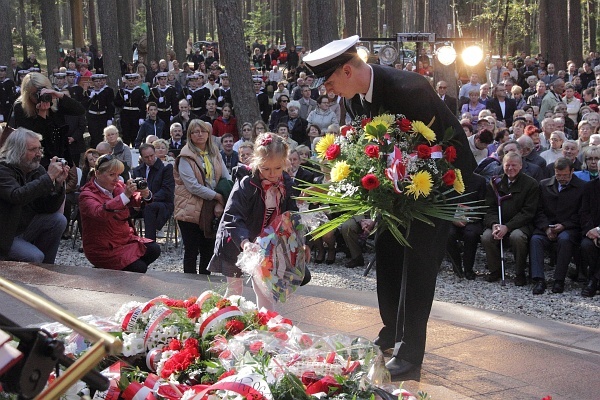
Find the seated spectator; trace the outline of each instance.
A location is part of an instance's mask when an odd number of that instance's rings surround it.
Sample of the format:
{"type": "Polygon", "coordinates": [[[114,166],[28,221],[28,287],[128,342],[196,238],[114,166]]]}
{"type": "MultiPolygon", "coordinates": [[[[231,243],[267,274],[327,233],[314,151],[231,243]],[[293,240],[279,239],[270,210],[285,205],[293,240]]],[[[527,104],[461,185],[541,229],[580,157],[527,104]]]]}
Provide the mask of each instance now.
{"type": "Polygon", "coordinates": [[[244,143],[253,143],[252,128],[252,124],[248,123],[250,122],[245,122],[242,126],[242,133],[240,139],[234,143],[233,150],[238,152],[239,154],[239,147],[244,143]]]}
{"type": "Polygon", "coordinates": [[[161,160],[165,164],[169,164],[174,165],[175,160],[172,156],[168,154],[169,152],[169,142],[164,139],[158,139],[150,143],[154,146],[156,153],[156,157],[161,160]]]}
{"type": "Polygon", "coordinates": [[[520,86],[516,85],[511,88],[511,92],[514,100],[515,100],[517,106],[517,110],[523,110],[523,108],[528,104],[523,96],[522,89],[520,86]]]}
{"type": "Polygon", "coordinates": [[[474,171],[477,174],[483,176],[487,185],[493,176],[499,175],[503,173],[501,165],[504,154],[512,151],[520,153],[521,146],[519,145],[517,141],[509,140],[509,141],[502,143],[495,152],[479,163],[474,171]]]}
{"type": "Polygon", "coordinates": [[[253,143],[249,141],[241,144],[238,149],[239,162],[237,166],[233,167],[231,175],[234,182],[239,181],[244,177],[251,174],[252,170],[250,165],[254,151],[254,147],[253,143]]]}
{"type": "Polygon", "coordinates": [[[460,122],[467,137],[469,137],[473,135],[473,127],[469,119],[462,119],[460,122]]]}
{"type": "Polygon", "coordinates": [[[158,108],[155,102],[149,102],[146,106],[147,114],[147,118],[142,124],[139,129],[134,145],[137,149],[143,143],[145,142],[145,138],[149,135],[155,135],[161,138],[164,127],[164,121],[157,117],[158,113],[158,108]]]}
{"type": "Polygon", "coordinates": [[[141,164],[132,170],[132,178],[142,178],[146,180],[148,188],[152,193],[152,202],[148,203],[142,203],[142,207],[139,214],[144,219],[144,231],[146,239],[156,240],[157,232],[161,230],[172,214],[174,209],[174,189],[175,185],[173,175],[173,166],[162,162],[156,155],[155,147],[151,144],[144,144],[140,146],[141,164]]]}
{"type": "Polygon", "coordinates": [[[494,140],[491,144],[487,146],[488,154],[489,155],[496,151],[500,144],[510,140],[510,130],[506,128],[500,128],[502,129],[498,129],[494,136],[494,140]]]}
{"type": "Polygon", "coordinates": [[[231,174],[232,168],[238,165],[239,161],[239,157],[237,152],[233,150],[234,138],[231,133],[226,133],[220,138],[221,144],[221,148],[220,152],[223,160],[227,169],[231,174]]]}
{"type": "Polygon", "coordinates": [[[486,254],[487,265],[490,272],[486,277],[486,281],[495,282],[501,278],[501,265],[500,248],[502,239],[507,238],[504,244],[509,244],[515,256],[516,271],[515,286],[523,286],[527,283],[525,272],[527,267],[528,241],[533,231],[533,221],[537,210],[540,190],[537,181],[522,172],[522,156],[516,152],[506,153],[503,159],[503,168],[504,174],[498,178],[497,187],[500,195],[512,195],[501,203],[501,225],[498,207],[497,196],[491,184],[487,186],[486,201],[487,210],[484,219],[485,230],[481,238],[482,244],[486,254]]]}
{"type": "Polygon", "coordinates": [[[188,124],[191,120],[200,118],[200,116],[194,113],[190,110],[190,106],[188,100],[183,99],[179,101],[179,113],[172,118],[171,122],[171,126],[176,123],[179,123],[183,132],[187,131],[188,124]]]}
{"type": "Polygon", "coordinates": [[[335,112],[331,111],[329,108],[329,104],[330,100],[327,95],[322,95],[317,98],[317,108],[312,111],[308,114],[307,120],[309,124],[313,125],[317,125],[322,131],[327,129],[328,125],[334,124],[338,122],[335,112]]]}
{"type": "Polygon", "coordinates": [[[168,142],[169,154],[174,157],[178,156],[181,150],[186,143],[183,134],[182,125],[179,123],[173,123],[170,128],[170,138],[168,142]]]}
{"type": "Polygon", "coordinates": [[[554,121],[550,118],[546,118],[542,123],[542,135],[536,126],[530,125],[526,126],[524,130],[524,136],[530,137],[533,143],[533,147],[532,151],[536,154],[540,153],[549,147],[549,139],[551,134],[550,130],[554,131],[554,121]],[[546,137],[546,131],[548,131],[547,138],[546,137]],[[548,146],[545,144],[548,143],[548,146]]]}
{"type": "Polygon", "coordinates": [[[576,142],[579,148],[579,152],[582,153],[589,145],[589,140],[592,133],[592,127],[588,121],[583,120],[578,123],[577,131],[578,137],[576,142]]]}
{"type": "Polygon", "coordinates": [[[231,134],[234,142],[238,140],[239,136],[237,126],[237,119],[232,116],[232,108],[229,103],[225,103],[222,108],[222,115],[218,117],[213,123],[213,135],[222,138],[226,134],[231,134]]]}
{"type": "Polygon", "coordinates": [[[206,112],[202,115],[201,115],[199,119],[212,125],[217,118],[221,115],[217,108],[217,100],[213,97],[206,99],[206,112]]]}
{"type": "Polygon", "coordinates": [[[480,118],[479,114],[481,111],[487,109],[485,105],[479,102],[479,90],[473,88],[468,94],[470,101],[462,106],[461,113],[469,113],[471,116],[471,122],[474,131],[478,131],[478,122],[480,118]]]}
{"type": "Polygon", "coordinates": [[[470,149],[475,159],[478,164],[488,156],[488,147],[493,141],[494,136],[492,131],[486,129],[477,133],[473,135],[468,138],[470,149]]]}
{"type": "Polygon", "coordinates": [[[288,117],[288,107],[290,100],[287,94],[280,95],[275,103],[273,112],[271,113],[269,123],[269,131],[274,132],[276,128],[279,123],[287,121],[288,117]]]}
{"type": "Polygon", "coordinates": [[[132,156],[130,148],[121,139],[117,127],[113,125],[109,125],[111,126],[106,127],[103,132],[105,141],[110,145],[111,149],[111,153],[119,160],[124,164],[124,170],[122,174],[123,179],[127,181],[129,177],[129,172],[132,167],[132,156]]]}
{"type": "Polygon", "coordinates": [[[594,146],[589,146],[584,150],[583,155],[583,170],[575,172],[575,176],[576,176],[584,181],[588,182],[594,179],[598,178],[599,174],[598,169],[598,162],[600,159],[600,147],[594,146]]]}
{"type": "Polygon", "coordinates": [[[288,111],[287,120],[283,119],[282,118],[281,122],[286,122],[288,126],[292,139],[301,144],[310,145],[307,134],[308,124],[307,120],[300,117],[299,112],[301,107],[299,101],[291,101],[288,105],[288,111]]]}
{"type": "Polygon", "coordinates": [[[289,130],[288,125],[284,123],[280,123],[277,127],[277,131],[276,132],[279,136],[283,137],[286,142],[287,143],[290,150],[290,151],[294,149],[298,146],[298,143],[289,137],[289,130]]]}
{"type": "Polygon", "coordinates": [[[589,279],[586,286],[582,290],[581,295],[584,297],[594,297],[599,287],[600,277],[600,209],[598,206],[598,200],[600,197],[600,180],[597,179],[585,185],[582,197],[582,202],[580,211],[581,221],[581,228],[583,236],[581,243],[581,253],[585,258],[589,267],[589,279]]]}
{"type": "Polygon", "coordinates": [[[526,163],[523,164],[523,172],[527,175],[532,177],[538,181],[538,182],[545,178],[545,173],[544,173],[546,165],[545,160],[533,151],[534,145],[532,138],[526,135],[524,135],[517,140],[521,147],[520,151],[523,158],[526,163]]]}
{"type": "Polygon", "coordinates": [[[288,159],[290,163],[290,167],[287,171],[291,178],[293,183],[292,193],[292,197],[300,196],[301,192],[301,187],[307,185],[304,183],[313,183],[314,177],[313,173],[305,169],[301,165],[301,159],[297,150],[295,149],[289,151],[288,155],[288,159]]]}
{"type": "MultiPolygon", "coordinates": [[[[562,152],[561,156],[571,161],[574,171],[582,171],[582,164],[578,157],[578,152],[579,152],[577,144],[574,140],[566,140],[562,147],[562,152]]],[[[554,176],[555,170],[554,163],[551,163],[546,166],[546,176],[550,177],[554,176]]]]}
{"type": "Polygon", "coordinates": [[[65,196],[64,184],[69,173],[69,167],[53,157],[49,162],[47,172],[40,164],[43,154],[41,143],[42,136],[24,128],[19,128],[9,135],[0,151],[0,211],[3,227],[0,237],[0,259],[25,262],[54,264],[61,238],[67,224],[67,221],[61,209],[65,196]]]}
{"type": "Polygon", "coordinates": [[[120,181],[119,177],[125,169],[123,163],[111,155],[103,155],[97,161],[91,179],[82,189],[79,200],[82,223],[82,237],[84,252],[88,260],[97,268],[111,269],[142,273],[146,272],[149,265],[160,256],[160,247],[154,241],[136,236],[128,221],[130,213],[129,207],[141,207],[143,202],[151,203],[153,195],[148,188],[140,190],[131,179],[124,183],[120,181]]]}
{"type": "Polygon", "coordinates": [[[533,295],[543,294],[546,287],[544,272],[544,250],[549,248],[552,244],[556,243],[556,265],[554,273],[554,282],[552,288],[552,293],[563,293],[566,275],[575,245],[580,240],[580,220],[579,211],[585,183],[574,175],[573,165],[571,160],[561,157],[554,162],[555,175],[540,182],[540,188],[541,192],[539,206],[534,221],[535,228],[530,243],[530,254],[531,272],[534,283],[533,295]]]}
{"type": "Polygon", "coordinates": [[[351,259],[343,265],[347,268],[355,268],[364,266],[364,261],[362,245],[360,239],[361,237],[369,237],[375,226],[375,221],[364,217],[365,216],[355,216],[342,224],[340,228],[344,241],[350,253],[351,259]]]}
{"type": "Polygon", "coordinates": [[[306,166],[310,167],[311,165],[310,161],[309,161],[311,157],[311,151],[309,147],[305,145],[299,145],[295,148],[298,153],[300,160],[300,165],[306,167],[306,166]]]}
{"type": "Polygon", "coordinates": [[[527,124],[526,119],[516,118],[513,121],[511,138],[512,140],[516,140],[519,138],[524,134],[524,130],[527,124]]]}
{"type": "Polygon", "coordinates": [[[564,133],[558,130],[551,134],[550,139],[550,148],[540,153],[540,157],[544,159],[547,165],[553,163],[557,159],[562,156],[562,146],[566,139],[564,133]]]}
{"type": "Polygon", "coordinates": [[[96,151],[98,152],[100,156],[111,153],[111,149],[110,145],[106,142],[100,142],[96,147],[96,151]]]}

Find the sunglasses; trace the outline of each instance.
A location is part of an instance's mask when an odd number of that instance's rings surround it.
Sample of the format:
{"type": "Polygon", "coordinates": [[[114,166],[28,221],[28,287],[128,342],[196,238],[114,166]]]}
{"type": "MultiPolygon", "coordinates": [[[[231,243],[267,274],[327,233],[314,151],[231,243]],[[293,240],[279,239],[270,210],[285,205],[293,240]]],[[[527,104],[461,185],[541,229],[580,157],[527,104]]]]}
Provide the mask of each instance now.
{"type": "Polygon", "coordinates": [[[280,100],[280,102],[284,103],[288,103],[290,101],[288,100],[282,100],[284,99],[280,100]]]}
{"type": "Polygon", "coordinates": [[[440,86],[437,88],[442,89],[447,89],[447,86],[440,86]]]}

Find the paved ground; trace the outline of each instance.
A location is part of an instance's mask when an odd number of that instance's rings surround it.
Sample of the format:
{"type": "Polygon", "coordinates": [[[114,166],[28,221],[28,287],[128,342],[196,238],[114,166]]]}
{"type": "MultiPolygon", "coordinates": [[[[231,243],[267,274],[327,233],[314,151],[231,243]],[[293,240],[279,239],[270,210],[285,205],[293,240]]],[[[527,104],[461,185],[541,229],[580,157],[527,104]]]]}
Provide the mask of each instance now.
{"type": "MultiPolygon", "coordinates": [[[[413,391],[424,390],[435,400],[473,399],[541,399],[549,394],[554,399],[600,399],[600,330],[500,312],[491,312],[435,301],[429,323],[427,350],[421,374],[412,380],[405,382],[404,387],[413,391]]],[[[111,315],[125,301],[149,299],[162,294],[179,297],[197,295],[207,289],[218,289],[224,287],[222,279],[153,271],[145,275],[76,267],[46,266],[4,262],[0,264],[0,275],[63,307],[76,315],[93,314],[103,316],[111,315]]],[[[375,337],[381,325],[375,293],[310,286],[301,289],[291,302],[282,306],[279,311],[291,319],[303,330],[321,332],[343,332],[370,338],[375,337]]],[[[6,316],[21,324],[39,323],[48,319],[0,292],[0,310],[6,316]]],[[[250,298],[254,297],[249,287],[245,294],[250,298]]]]}

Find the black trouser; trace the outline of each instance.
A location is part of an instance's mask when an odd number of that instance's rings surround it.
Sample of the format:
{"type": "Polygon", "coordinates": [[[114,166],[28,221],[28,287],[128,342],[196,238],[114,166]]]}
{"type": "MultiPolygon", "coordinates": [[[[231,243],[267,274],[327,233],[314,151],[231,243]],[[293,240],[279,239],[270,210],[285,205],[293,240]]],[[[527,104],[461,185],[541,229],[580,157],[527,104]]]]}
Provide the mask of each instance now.
{"type": "Polygon", "coordinates": [[[120,121],[122,134],[122,138],[123,142],[129,146],[133,146],[135,142],[136,137],[139,130],[139,112],[134,110],[122,110],[120,116],[120,121]]]}
{"type": "Polygon", "coordinates": [[[377,290],[380,313],[384,326],[378,335],[384,342],[403,342],[396,356],[414,364],[422,364],[425,349],[427,324],[434,296],[438,270],[444,255],[449,229],[449,222],[433,219],[434,227],[419,221],[413,221],[408,239],[411,248],[400,246],[389,230],[382,231],[376,239],[377,290]],[[406,294],[405,307],[399,307],[403,268],[407,268],[406,294]]]}
{"type": "Polygon", "coordinates": [[[173,204],[168,204],[163,202],[155,201],[145,204],[142,212],[144,220],[144,236],[149,239],[156,240],[156,231],[163,227],[170,217],[173,211],[173,204]]]}
{"type": "Polygon", "coordinates": [[[171,111],[158,111],[157,116],[157,117],[165,122],[162,134],[162,139],[169,140],[170,138],[170,123],[171,115],[172,117],[171,111]]]}
{"type": "Polygon", "coordinates": [[[481,222],[474,223],[468,223],[463,227],[451,225],[446,249],[450,256],[455,260],[461,260],[459,241],[463,241],[463,250],[462,265],[465,271],[473,269],[474,265],[477,248],[477,246],[480,241],[480,237],[483,232],[483,226],[481,222]]]}
{"type": "Polygon", "coordinates": [[[160,246],[155,242],[148,242],[150,243],[145,243],[146,251],[142,257],[125,267],[123,271],[135,272],[140,273],[145,273],[149,265],[153,262],[159,257],[161,253],[160,246]]]}
{"type": "Polygon", "coordinates": [[[90,147],[95,149],[98,144],[104,140],[103,132],[107,125],[108,118],[106,114],[99,115],[87,113],[87,117],[88,125],[88,129],[90,136],[90,147]]]}
{"type": "Polygon", "coordinates": [[[206,238],[203,231],[200,228],[198,224],[189,222],[178,221],[180,231],[181,231],[184,248],[184,254],[183,261],[184,273],[190,273],[211,274],[207,269],[209,263],[214,253],[215,238],[206,238]],[[196,269],[198,255],[200,255],[199,270],[196,269]]]}

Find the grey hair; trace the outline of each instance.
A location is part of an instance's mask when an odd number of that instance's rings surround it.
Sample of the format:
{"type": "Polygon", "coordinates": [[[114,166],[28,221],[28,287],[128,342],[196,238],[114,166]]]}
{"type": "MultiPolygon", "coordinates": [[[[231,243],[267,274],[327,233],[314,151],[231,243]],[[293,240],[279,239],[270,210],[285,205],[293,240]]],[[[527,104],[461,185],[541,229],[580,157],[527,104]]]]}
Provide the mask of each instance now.
{"type": "Polygon", "coordinates": [[[31,138],[42,141],[43,137],[39,134],[27,129],[20,127],[10,134],[0,150],[0,159],[11,165],[20,165],[23,158],[27,150],[27,139],[31,138]]]}

